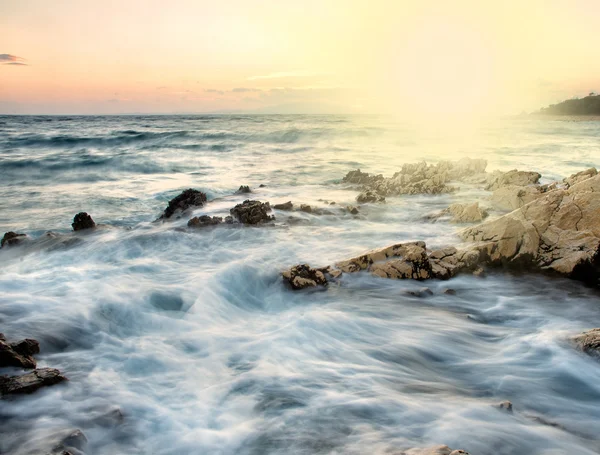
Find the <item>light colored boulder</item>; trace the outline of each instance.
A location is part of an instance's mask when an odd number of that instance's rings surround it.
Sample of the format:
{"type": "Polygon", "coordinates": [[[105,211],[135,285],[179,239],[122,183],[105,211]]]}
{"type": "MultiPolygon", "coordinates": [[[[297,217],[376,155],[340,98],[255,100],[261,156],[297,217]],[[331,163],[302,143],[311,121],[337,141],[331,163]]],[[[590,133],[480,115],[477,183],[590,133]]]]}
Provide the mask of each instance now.
{"type": "Polygon", "coordinates": [[[484,189],[491,191],[495,190],[504,186],[526,186],[538,183],[541,177],[540,173],[527,171],[519,171],[515,169],[507,172],[501,172],[497,171],[491,174],[486,188],[484,189]]]}
{"type": "Polygon", "coordinates": [[[600,328],[595,328],[573,338],[573,340],[577,346],[580,350],[594,356],[600,356],[600,328]]]}
{"type": "Polygon", "coordinates": [[[450,221],[454,223],[467,223],[480,222],[488,216],[487,211],[481,209],[478,202],[470,204],[463,204],[457,203],[450,205],[447,209],[442,212],[442,214],[448,214],[452,215],[452,219],[450,221]]]}
{"type": "Polygon", "coordinates": [[[543,196],[544,194],[539,186],[529,186],[521,187],[512,185],[510,186],[503,186],[494,190],[491,199],[492,206],[497,209],[510,211],[515,210],[543,196]]]}
{"type": "Polygon", "coordinates": [[[572,175],[570,177],[563,179],[563,182],[569,187],[595,176],[599,173],[595,168],[591,168],[572,175]]]}

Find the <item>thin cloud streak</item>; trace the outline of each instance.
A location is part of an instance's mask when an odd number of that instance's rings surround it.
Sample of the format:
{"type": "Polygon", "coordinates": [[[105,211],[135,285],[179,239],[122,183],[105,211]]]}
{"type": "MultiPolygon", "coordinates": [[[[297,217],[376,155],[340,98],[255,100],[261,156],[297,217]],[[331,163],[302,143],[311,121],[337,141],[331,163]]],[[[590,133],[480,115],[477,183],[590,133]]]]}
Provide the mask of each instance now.
{"type": "Polygon", "coordinates": [[[247,78],[248,81],[267,79],[294,78],[292,77],[309,77],[320,76],[324,74],[310,71],[291,71],[289,72],[278,72],[272,73],[265,75],[252,76],[247,78]]]}
{"type": "Polygon", "coordinates": [[[23,58],[15,55],[4,53],[0,55],[0,63],[3,65],[7,65],[28,66],[25,59],[23,58]]]}

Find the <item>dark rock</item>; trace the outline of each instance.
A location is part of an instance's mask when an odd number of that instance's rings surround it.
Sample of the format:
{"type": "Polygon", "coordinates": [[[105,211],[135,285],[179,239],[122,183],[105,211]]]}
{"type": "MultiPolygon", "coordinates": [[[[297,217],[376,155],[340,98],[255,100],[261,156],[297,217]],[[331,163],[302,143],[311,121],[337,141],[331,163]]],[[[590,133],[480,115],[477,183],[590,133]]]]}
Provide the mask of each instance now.
{"type": "Polygon", "coordinates": [[[579,349],[584,352],[593,356],[600,357],[600,328],[595,328],[581,334],[573,339],[579,349]]]}
{"type": "Polygon", "coordinates": [[[313,211],[312,207],[309,205],[302,204],[300,207],[300,210],[303,212],[308,213],[312,213],[313,211]]]}
{"type": "Polygon", "coordinates": [[[353,206],[347,206],[346,209],[348,212],[354,215],[358,215],[359,213],[359,211],[357,207],[353,206]]]}
{"type": "Polygon", "coordinates": [[[73,449],[77,451],[83,451],[88,441],[86,437],[81,430],[77,429],[78,430],[70,430],[59,433],[55,435],[52,439],[59,439],[59,441],[52,449],[52,453],[61,453],[64,455],[64,453],[72,453],[73,449]]]}
{"type": "Polygon", "coordinates": [[[385,197],[382,196],[375,192],[370,190],[366,190],[358,195],[356,199],[358,203],[374,203],[385,202],[385,197]]]}
{"type": "Polygon", "coordinates": [[[280,204],[277,204],[273,206],[274,209],[286,211],[291,211],[293,208],[293,203],[290,201],[288,201],[288,202],[280,204]]]}
{"type": "Polygon", "coordinates": [[[18,244],[22,242],[27,237],[26,234],[20,233],[16,233],[11,231],[5,233],[0,243],[0,247],[9,246],[13,246],[18,244]]]}
{"type": "Polygon", "coordinates": [[[232,216],[229,215],[225,217],[225,221],[223,221],[227,224],[233,224],[234,222],[234,220],[232,216]]]}
{"type": "Polygon", "coordinates": [[[505,411],[509,413],[513,413],[513,404],[509,401],[504,401],[498,404],[494,406],[499,409],[505,411]]]}
{"type": "Polygon", "coordinates": [[[60,374],[60,370],[49,368],[41,368],[20,376],[0,376],[0,395],[17,394],[27,394],[32,393],[45,386],[50,386],[66,380],[66,378],[60,374]]]}
{"type": "Polygon", "coordinates": [[[241,223],[246,224],[257,224],[274,220],[276,218],[267,214],[271,211],[269,203],[263,203],[259,201],[246,200],[241,204],[239,204],[230,210],[231,215],[241,223]]]}
{"type": "Polygon", "coordinates": [[[456,295],[456,290],[451,288],[447,288],[445,289],[444,289],[443,293],[449,295],[456,295]]]}
{"type": "Polygon", "coordinates": [[[237,190],[235,194],[245,194],[250,193],[252,192],[249,186],[247,186],[241,185],[238,190],[237,190]]]}
{"type": "Polygon", "coordinates": [[[261,184],[260,183],[259,188],[263,188],[267,186],[263,184],[261,184]]]}
{"type": "Polygon", "coordinates": [[[187,222],[188,227],[195,227],[195,228],[199,227],[212,226],[217,225],[223,223],[223,217],[211,217],[207,215],[203,215],[201,216],[192,218],[187,222]]]}
{"type": "Polygon", "coordinates": [[[39,344],[36,340],[30,339],[26,339],[19,342],[9,344],[4,340],[0,340],[0,367],[5,367],[34,368],[36,367],[36,362],[32,355],[39,353],[39,344]]]}
{"type": "Polygon", "coordinates": [[[337,202],[333,201],[328,204],[330,205],[336,205],[336,203],[337,202]]]}
{"type": "Polygon", "coordinates": [[[423,287],[423,288],[412,290],[407,290],[404,292],[407,296],[408,295],[416,297],[421,298],[433,295],[433,291],[427,287],[423,287]]]}
{"type": "Polygon", "coordinates": [[[96,225],[94,221],[90,215],[85,212],[81,212],[76,214],[73,220],[72,227],[74,231],[78,231],[88,229],[94,228],[96,225]]]}
{"type": "Polygon", "coordinates": [[[177,213],[182,213],[194,207],[202,207],[207,201],[207,197],[205,193],[190,188],[184,191],[174,198],[170,200],[167,207],[159,219],[168,219],[177,213]]]}
{"type": "Polygon", "coordinates": [[[315,287],[319,285],[323,286],[327,285],[327,280],[322,270],[312,268],[306,264],[305,264],[295,266],[288,270],[282,273],[284,280],[295,290],[303,289],[309,287],[315,287]]]}
{"type": "Polygon", "coordinates": [[[369,185],[384,179],[383,175],[371,175],[367,173],[363,173],[360,169],[356,169],[358,170],[348,172],[346,176],[342,180],[343,183],[347,183],[365,185],[369,185]]]}

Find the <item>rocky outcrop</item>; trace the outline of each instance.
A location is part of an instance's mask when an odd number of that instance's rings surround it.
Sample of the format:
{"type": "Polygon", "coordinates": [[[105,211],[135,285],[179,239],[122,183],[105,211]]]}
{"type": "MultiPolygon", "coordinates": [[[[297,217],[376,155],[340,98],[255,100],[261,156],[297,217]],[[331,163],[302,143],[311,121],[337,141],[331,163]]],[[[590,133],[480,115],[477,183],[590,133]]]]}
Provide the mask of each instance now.
{"type": "Polygon", "coordinates": [[[241,223],[254,225],[275,220],[275,217],[268,214],[271,210],[269,203],[263,203],[259,201],[246,200],[241,204],[239,204],[230,210],[231,215],[238,221],[241,223]]]}
{"type": "Polygon", "coordinates": [[[187,226],[190,227],[196,228],[219,225],[223,223],[223,218],[215,216],[211,217],[207,215],[203,215],[194,217],[188,221],[187,226]]]}
{"type": "Polygon", "coordinates": [[[404,451],[398,455],[469,455],[467,451],[461,450],[453,450],[445,445],[436,446],[425,448],[415,448],[404,451]]]}
{"type": "Polygon", "coordinates": [[[13,246],[17,245],[26,239],[28,235],[21,233],[17,233],[10,231],[5,233],[0,243],[0,248],[7,246],[13,246]]]}
{"type": "Polygon", "coordinates": [[[591,168],[572,175],[570,177],[563,179],[564,183],[568,188],[576,184],[595,176],[599,173],[595,168],[591,168]]]}
{"type": "Polygon", "coordinates": [[[524,171],[519,171],[515,169],[507,172],[493,172],[488,180],[488,185],[484,188],[489,191],[493,191],[504,186],[513,186],[520,187],[537,184],[542,175],[536,172],[524,171]]]}
{"type": "Polygon", "coordinates": [[[346,176],[342,180],[343,183],[346,183],[362,185],[371,185],[377,182],[385,180],[382,174],[376,175],[371,175],[368,173],[363,173],[360,169],[356,169],[358,170],[348,172],[346,176]]]}
{"type": "Polygon", "coordinates": [[[578,348],[582,351],[593,356],[600,357],[600,328],[595,328],[573,338],[573,340],[578,348]]]}
{"type": "Polygon", "coordinates": [[[449,222],[456,223],[466,223],[481,222],[488,216],[488,212],[481,208],[480,207],[478,202],[469,204],[464,204],[456,203],[451,205],[441,213],[442,216],[447,215],[453,216],[452,217],[449,222]]]}
{"type": "Polygon", "coordinates": [[[73,220],[72,227],[74,231],[79,231],[87,229],[92,229],[97,225],[92,218],[88,213],[84,212],[79,212],[81,213],[76,214],[73,220]]]}
{"type": "Polygon", "coordinates": [[[59,370],[50,368],[42,368],[31,371],[32,372],[18,376],[0,376],[0,395],[19,394],[27,394],[35,392],[42,387],[54,385],[66,380],[66,378],[60,374],[59,370]]]}
{"type": "Polygon", "coordinates": [[[491,202],[494,208],[500,210],[513,211],[543,196],[545,194],[541,186],[527,186],[523,187],[515,186],[503,186],[493,191],[491,202]]]}
{"type": "Polygon", "coordinates": [[[245,194],[250,193],[252,192],[249,186],[243,185],[241,185],[235,194],[245,194]]]}
{"type": "Polygon", "coordinates": [[[315,269],[306,264],[298,265],[282,273],[284,280],[290,285],[292,289],[297,290],[310,287],[325,286],[329,283],[328,282],[326,275],[333,279],[340,276],[341,272],[330,267],[315,269]]]}
{"type": "Polygon", "coordinates": [[[293,204],[291,201],[287,201],[289,202],[279,204],[275,204],[273,207],[274,209],[279,210],[285,211],[289,211],[293,210],[293,204]]]}
{"type": "Polygon", "coordinates": [[[381,195],[374,191],[368,190],[361,193],[356,197],[356,201],[359,203],[380,203],[385,202],[385,197],[381,195]]]}
{"type": "Polygon", "coordinates": [[[13,343],[7,343],[2,334],[0,334],[0,367],[36,368],[36,362],[32,355],[39,354],[39,344],[36,340],[30,339],[26,339],[13,343]]]}
{"type": "Polygon", "coordinates": [[[176,215],[180,215],[193,208],[202,207],[207,201],[207,197],[205,193],[190,188],[184,191],[174,198],[170,200],[167,207],[158,220],[166,220],[176,215]]]}

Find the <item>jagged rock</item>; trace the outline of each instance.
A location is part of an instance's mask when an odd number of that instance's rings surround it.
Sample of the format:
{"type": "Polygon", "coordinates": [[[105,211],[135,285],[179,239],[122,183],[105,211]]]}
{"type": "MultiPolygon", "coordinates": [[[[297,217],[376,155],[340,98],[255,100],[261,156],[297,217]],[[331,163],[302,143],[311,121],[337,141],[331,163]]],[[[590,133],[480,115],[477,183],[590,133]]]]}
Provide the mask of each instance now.
{"type": "Polygon", "coordinates": [[[25,339],[21,341],[9,344],[4,340],[0,338],[0,367],[9,367],[32,368],[36,368],[36,362],[32,355],[39,354],[39,342],[32,339],[25,339]]]}
{"type": "Polygon", "coordinates": [[[170,200],[167,207],[158,220],[163,220],[168,219],[177,214],[178,215],[194,207],[202,207],[207,201],[207,197],[205,193],[190,188],[184,191],[174,198],[170,200]]]}
{"type": "Polygon", "coordinates": [[[488,216],[487,212],[479,207],[479,203],[477,202],[470,204],[464,204],[456,203],[451,205],[441,213],[444,215],[447,214],[452,215],[451,222],[454,223],[463,223],[480,222],[488,216]]]}
{"type": "Polygon", "coordinates": [[[17,245],[27,238],[27,235],[22,233],[17,233],[10,231],[5,233],[0,243],[0,248],[6,246],[12,246],[17,245]]]}
{"type": "Polygon", "coordinates": [[[223,218],[215,216],[211,217],[207,215],[203,215],[198,217],[194,217],[188,221],[187,225],[194,228],[201,227],[212,226],[217,225],[223,223],[223,218]]]}
{"type": "Polygon", "coordinates": [[[365,185],[369,185],[375,182],[383,180],[385,178],[381,174],[374,176],[367,173],[363,173],[360,169],[356,169],[358,170],[348,172],[346,176],[342,180],[342,182],[347,183],[365,185]]]}
{"type": "Polygon", "coordinates": [[[59,370],[50,368],[41,368],[20,376],[0,376],[0,395],[17,394],[27,394],[32,393],[45,386],[50,386],[66,380],[66,378],[60,374],[59,370]]]}
{"type": "Polygon", "coordinates": [[[76,214],[73,220],[72,227],[74,231],[78,231],[88,229],[94,228],[96,225],[94,221],[90,215],[85,212],[81,212],[76,214]]]}
{"type": "Polygon", "coordinates": [[[436,446],[425,448],[416,448],[410,449],[400,453],[400,455],[469,455],[467,451],[461,450],[453,450],[445,445],[436,446]]]}
{"type": "Polygon", "coordinates": [[[247,186],[241,185],[238,190],[237,190],[235,194],[245,194],[250,193],[252,192],[249,186],[247,186]]]}
{"type": "Polygon", "coordinates": [[[590,168],[588,169],[572,175],[569,177],[563,180],[567,187],[568,188],[574,185],[597,175],[598,171],[594,168],[590,168]]]}
{"type": "Polygon", "coordinates": [[[600,357],[600,328],[595,328],[573,338],[573,340],[577,346],[580,350],[594,356],[600,357]]]}
{"type": "Polygon", "coordinates": [[[291,201],[287,201],[289,202],[274,205],[273,208],[278,210],[289,211],[293,210],[293,204],[291,201]]]}
{"type": "Polygon", "coordinates": [[[600,275],[600,196],[600,174],[572,186],[567,190],[558,189],[498,219],[464,230],[460,234],[464,240],[478,243],[470,248],[480,253],[479,263],[525,268],[529,270],[544,270],[553,271],[563,275],[588,282],[597,286],[600,275]]]}
{"type": "Polygon", "coordinates": [[[492,192],[491,202],[494,207],[500,210],[506,210],[510,211],[515,210],[543,196],[548,187],[545,188],[540,186],[528,186],[522,187],[509,185],[498,188],[492,192]]]}
{"type": "Polygon", "coordinates": [[[263,203],[259,201],[246,200],[241,204],[239,204],[230,210],[231,215],[241,223],[246,224],[257,224],[274,220],[276,218],[267,214],[271,211],[269,203],[263,203]]]}
{"type": "Polygon", "coordinates": [[[519,171],[515,169],[507,172],[496,172],[491,175],[488,184],[485,189],[491,191],[495,190],[504,186],[513,186],[522,187],[538,183],[541,177],[540,173],[527,171],[519,171]]]}
{"type": "Polygon", "coordinates": [[[368,190],[359,194],[356,199],[358,203],[378,203],[385,202],[385,197],[384,197],[373,191],[368,190]]]}
{"type": "Polygon", "coordinates": [[[509,401],[504,401],[498,404],[494,406],[499,409],[505,411],[509,413],[513,413],[513,404],[509,401]]]}
{"type": "Polygon", "coordinates": [[[282,273],[284,280],[287,281],[294,290],[303,289],[309,287],[315,287],[319,285],[324,286],[328,283],[324,273],[321,269],[314,269],[306,264],[302,264],[291,268],[291,269],[282,273]]]}

